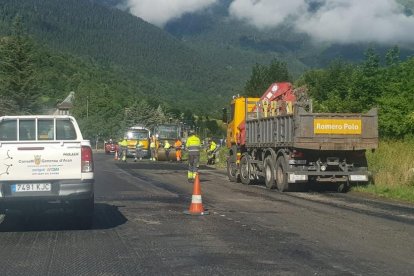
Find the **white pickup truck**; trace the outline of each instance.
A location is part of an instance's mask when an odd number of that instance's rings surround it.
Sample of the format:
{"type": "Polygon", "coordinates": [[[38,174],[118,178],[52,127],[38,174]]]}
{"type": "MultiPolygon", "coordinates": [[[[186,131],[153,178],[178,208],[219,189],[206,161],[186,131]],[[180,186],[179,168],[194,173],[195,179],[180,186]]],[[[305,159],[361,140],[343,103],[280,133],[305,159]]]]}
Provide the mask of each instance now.
{"type": "Polygon", "coordinates": [[[38,115],[40,116],[6,116],[0,117],[0,213],[4,214],[9,209],[23,209],[35,211],[48,207],[52,203],[61,203],[64,207],[68,206],[73,210],[81,222],[90,226],[92,219],[94,207],[94,173],[92,152],[89,140],[84,140],[76,120],[70,116],[38,115]]]}

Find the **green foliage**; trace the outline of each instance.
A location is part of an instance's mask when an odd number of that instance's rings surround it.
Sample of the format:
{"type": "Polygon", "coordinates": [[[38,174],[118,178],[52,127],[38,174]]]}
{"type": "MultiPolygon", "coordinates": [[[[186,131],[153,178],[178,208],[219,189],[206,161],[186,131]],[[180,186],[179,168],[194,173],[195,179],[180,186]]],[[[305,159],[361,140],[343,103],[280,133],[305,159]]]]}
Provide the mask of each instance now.
{"type": "Polygon", "coordinates": [[[272,83],[277,82],[283,82],[290,81],[291,79],[286,63],[279,61],[275,59],[271,62],[269,66],[257,64],[253,67],[251,77],[247,82],[244,90],[246,95],[250,97],[260,97],[267,89],[272,83]]]}
{"type": "Polygon", "coordinates": [[[367,152],[368,165],[373,174],[372,182],[376,185],[362,186],[353,189],[359,191],[372,193],[389,198],[406,200],[414,202],[414,140],[410,139],[402,141],[397,141],[393,140],[385,141],[381,141],[378,149],[374,152],[367,152]],[[393,162],[390,160],[398,160],[397,162],[393,162]]]}
{"type": "Polygon", "coordinates": [[[0,41],[0,76],[1,80],[0,87],[0,96],[6,99],[4,108],[9,112],[11,107],[17,107],[16,113],[28,114],[39,110],[39,103],[38,101],[40,94],[39,84],[35,69],[36,57],[36,52],[34,48],[32,40],[25,34],[20,17],[16,17],[13,24],[12,35],[4,38],[0,41]]]}
{"type": "MultiPolygon", "coordinates": [[[[123,75],[122,79],[133,84],[136,89],[153,98],[158,98],[158,104],[151,104],[152,99],[147,99],[153,107],[162,102],[168,102],[170,106],[182,108],[189,107],[205,112],[211,112],[210,106],[216,104],[221,105],[231,96],[232,88],[241,85],[240,79],[233,77],[234,73],[226,69],[223,65],[212,62],[209,56],[200,55],[196,49],[190,48],[162,30],[140,19],[118,9],[109,8],[91,1],[75,0],[60,1],[52,0],[35,1],[31,0],[21,0],[17,1],[6,1],[5,5],[0,5],[0,33],[6,33],[10,30],[4,28],[17,13],[21,14],[24,22],[31,34],[50,48],[95,61],[102,67],[114,68],[123,75]],[[213,97],[205,97],[207,96],[217,94],[213,97]]],[[[74,88],[65,88],[77,92],[74,88]]]]}
{"type": "MultiPolygon", "coordinates": [[[[191,37],[191,43],[186,44],[143,21],[119,10],[106,8],[91,1],[72,0],[64,1],[45,0],[41,1],[22,0],[18,1],[6,1],[0,8],[0,32],[3,36],[0,40],[0,114],[48,112],[71,91],[75,91],[76,101],[73,112],[80,122],[86,137],[118,135],[119,129],[142,120],[148,124],[171,118],[185,122],[188,126],[202,128],[210,135],[219,134],[220,130],[215,121],[199,114],[220,117],[221,106],[227,105],[231,94],[239,92],[253,60],[265,64],[270,58],[279,57],[267,65],[256,64],[246,85],[244,93],[251,96],[260,96],[274,81],[291,81],[286,60],[301,67],[300,63],[288,48],[293,46],[299,53],[303,53],[297,43],[303,38],[290,36],[288,28],[281,28],[278,39],[285,37],[289,40],[275,44],[277,40],[269,40],[270,33],[252,34],[250,30],[236,24],[225,25],[227,30],[217,33],[224,21],[209,20],[215,31],[191,37]],[[214,47],[205,43],[212,34],[217,35],[213,41],[227,41],[214,47]],[[22,20],[35,40],[25,34],[22,20]],[[241,32],[227,32],[232,28],[241,32]],[[280,49],[283,53],[283,60],[278,53],[280,49]],[[127,116],[125,110],[133,111],[127,116]],[[244,42],[241,48],[236,44],[244,42]],[[18,13],[23,15],[15,20],[18,13]],[[195,117],[201,118],[195,123],[195,117]]],[[[315,110],[326,112],[364,112],[373,107],[379,107],[381,136],[399,138],[413,136],[414,122],[413,85],[413,58],[401,62],[399,47],[394,47],[385,56],[384,61],[372,48],[366,51],[364,63],[352,64],[339,60],[334,61],[327,69],[310,70],[297,82],[307,85],[314,102],[315,110]]]]}

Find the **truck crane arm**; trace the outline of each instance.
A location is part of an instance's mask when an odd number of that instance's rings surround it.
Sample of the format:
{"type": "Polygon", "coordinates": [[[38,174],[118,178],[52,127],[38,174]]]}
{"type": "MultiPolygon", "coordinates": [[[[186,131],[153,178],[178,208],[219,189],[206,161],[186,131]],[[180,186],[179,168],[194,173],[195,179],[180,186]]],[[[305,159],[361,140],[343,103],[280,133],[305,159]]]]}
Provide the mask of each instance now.
{"type": "MultiPolygon", "coordinates": [[[[278,83],[272,83],[269,87],[261,97],[259,101],[260,108],[261,108],[267,112],[271,106],[267,103],[274,102],[290,102],[292,106],[296,102],[296,98],[295,91],[291,83],[287,82],[280,82],[278,83]]],[[[236,140],[239,145],[244,145],[245,141],[245,119],[238,126],[238,134],[236,140]]],[[[286,107],[277,106],[278,112],[286,112],[286,107]]],[[[255,111],[258,106],[257,104],[252,111],[255,111]]]]}
{"type": "Polygon", "coordinates": [[[273,101],[288,101],[295,102],[296,98],[294,94],[294,90],[291,83],[287,82],[283,82],[279,83],[272,83],[260,99],[262,101],[266,100],[270,102],[273,101]]]}

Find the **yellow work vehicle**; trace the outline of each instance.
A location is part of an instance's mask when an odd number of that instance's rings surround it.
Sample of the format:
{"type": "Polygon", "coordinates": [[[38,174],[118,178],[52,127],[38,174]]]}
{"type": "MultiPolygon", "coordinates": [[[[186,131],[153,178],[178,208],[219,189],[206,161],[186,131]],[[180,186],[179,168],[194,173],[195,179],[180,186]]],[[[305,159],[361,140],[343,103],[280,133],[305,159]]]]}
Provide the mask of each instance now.
{"type": "Polygon", "coordinates": [[[126,135],[128,144],[127,149],[127,156],[129,157],[140,158],[144,158],[148,156],[149,152],[149,148],[150,130],[147,128],[143,126],[134,126],[129,128],[128,129],[124,135],[125,137],[126,135]]]}
{"type": "Polygon", "coordinates": [[[168,141],[170,145],[173,145],[177,138],[180,138],[181,128],[180,124],[159,124],[154,128],[153,133],[157,140],[157,161],[164,161],[175,160],[175,149],[176,148],[172,147],[167,151],[164,146],[166,141],[168,141]]]}

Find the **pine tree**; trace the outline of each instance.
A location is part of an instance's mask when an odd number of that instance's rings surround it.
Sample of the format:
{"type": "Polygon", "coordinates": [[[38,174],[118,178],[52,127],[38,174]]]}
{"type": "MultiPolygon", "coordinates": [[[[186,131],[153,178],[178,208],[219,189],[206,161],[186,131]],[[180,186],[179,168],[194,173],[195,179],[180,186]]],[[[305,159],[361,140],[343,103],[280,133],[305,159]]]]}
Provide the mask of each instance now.
{"type": "Polygon", "coordinates": [[[252,72],[251,78],[247,82],[245,86],[245,95],[252,97],[257,97],[262,95],[272,83],[277,82],[286,82],[291,81],[291,79],[286,63],[274,59],[268,67],[261,65],[257,64],[253,67],[252,72]]]}
{"type": "Polygon", "coordinates": [[[35,67],[36,51],[33,42],[24,32],[21,17],[17,16],[14,21],[13,26],[12,35],[1,40],[0,45],[0,54],[1,58],[0,67],[0,74],[2,81],[0,85],[0,96],[6,97],[17,106],[17,112],[25,114],[35,113],[40,109],[38,102],[40,95],[40,91],[36,75],[35,67]]]}

